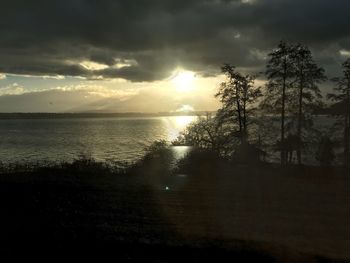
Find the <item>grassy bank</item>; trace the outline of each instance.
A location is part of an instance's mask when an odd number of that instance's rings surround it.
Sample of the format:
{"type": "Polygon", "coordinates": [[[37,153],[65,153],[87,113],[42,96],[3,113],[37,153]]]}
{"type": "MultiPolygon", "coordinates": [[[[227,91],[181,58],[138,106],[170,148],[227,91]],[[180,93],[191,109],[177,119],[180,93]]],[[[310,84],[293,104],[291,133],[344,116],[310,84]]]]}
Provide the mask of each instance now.
{"type": "Polygon", "coordinates": [[[78,257],[100,257],[111,255],[116,259],[135,262],[143,260],[163,262],[177,262],[185,258],[194,261],[223,261],[227,258],[243,261],[249,260],[267,262],[283,261],[298,262],[323,262],[328,259],[339,261],[349,259],[350,231],[348,224],[350,196],[348,192],[349,181],[344,170],[337,168],[326,170],[312,167],[281,169],[270,165],[254,166],[237,165],[202,153],[191,155],[181,162],[177,170],[169,171],[167,163],[170,157],[167,149],[156,150],[129,169],[121,169],[88,159],[79,159],[74,162],[42,166],[17,166],[3,171],[0,177],[0,204],[2,211],[0,222],[2,252],[15,256],[45,256],[73,254],[78,257]]]}

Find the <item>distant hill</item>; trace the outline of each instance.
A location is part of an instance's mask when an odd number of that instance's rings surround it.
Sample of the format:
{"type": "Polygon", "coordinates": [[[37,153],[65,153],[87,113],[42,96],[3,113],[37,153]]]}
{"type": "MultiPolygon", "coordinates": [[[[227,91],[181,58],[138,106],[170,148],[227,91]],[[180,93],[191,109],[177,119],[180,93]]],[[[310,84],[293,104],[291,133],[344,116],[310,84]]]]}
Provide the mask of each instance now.
{"type": "Polygon", "coordinates": [[[200,116],[205,115],[208,111],[195,111],[191,112],[169,112],[147,113],[135,112],[113,113],[92,112],[70,113],[0,113],[0,119],[48,119],[79,118],[102,118],[125,117],[151,117],[174,116],[200,116]]]}
{"type": "Polygon", "coordinates": [[[314,113],[317,115],[343,115],[350,112],[350,101],[342,101],[344,102],[340,102],[329,105],[315,109],[314,113]]]}

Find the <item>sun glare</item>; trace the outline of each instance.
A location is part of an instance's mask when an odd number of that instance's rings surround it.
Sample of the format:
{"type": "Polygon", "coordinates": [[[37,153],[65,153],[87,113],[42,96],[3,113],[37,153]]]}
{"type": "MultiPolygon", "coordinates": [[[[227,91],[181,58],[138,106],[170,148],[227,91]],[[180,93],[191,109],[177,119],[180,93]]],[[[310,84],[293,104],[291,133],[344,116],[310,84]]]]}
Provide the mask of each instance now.
{"type": "Polygon", "coordinates": [[[163,118],[163,119],[167,126],[168,132],[168,140],[171,141],[175,140],[179,135],[181,131],[183,131],[186,127],[188,125],[192,122],[196,120],[197,117],[193,116],[178,116],[174,117],[167,117],[163,118]]]}
{"type": "Polygon", "coordinates": [[[195,76],[194,72],[188,71],[178,71],[172,79],[172,81],[175,86],[177,91],[180,92],[188,92],[192,90],[193,88],[193,82],[195,78],[195,76]]]}

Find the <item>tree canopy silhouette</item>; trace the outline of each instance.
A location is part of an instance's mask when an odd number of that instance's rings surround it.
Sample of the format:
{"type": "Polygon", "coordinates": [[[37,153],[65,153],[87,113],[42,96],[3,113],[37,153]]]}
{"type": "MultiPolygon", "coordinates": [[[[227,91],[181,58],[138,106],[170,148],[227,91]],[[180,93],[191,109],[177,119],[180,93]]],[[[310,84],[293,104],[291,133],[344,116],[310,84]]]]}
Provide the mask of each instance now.
{"type": "Polygon", "coordinates": [[[293,78],[295,76],[295,72],[293,64],[292,52],[292,46],[282,41],[281,41],[276,49],[268,54],[268,61],[266,67],[266,72],[265,74],[267,78],[266,90],[263,103],[262,104],[263,108],[269,112],[275,114],[280,114],[281,121],[280,124],[280,137],[279,146],[281,154],[281,165],[285,164],[287,159],[285,147],[285,130],[286,114],[287,98],[290,98],[289,94],[290,94],[292,86],[293,78]]]}
{"type": "Polygon", "coordinates": [[[290,44],[282,41],[275,50],[268,55],[268,59],[266,73],[267,80],[265,96],[261,107],[269,113],[276,114],[280,114],[280,139],[277,144],[281,154],[281,164],[283,165],[292,161],[293,150],[297,152],[298,163],[301,164],[301,152],[305,143],[303,137],[303,131],[308,131],[312,126],[312,111],[315,106],[321,104],[321,93],[318,84],[326,79],[323,69],[317,65],[313,58],[312,54],[308,47],[300,44],[290,44]]]}
{"type": "MultiPolygon", "coordinates": [[[[180,135],[175,144],[185,144],[212,150],[223,156],[232,156],[237,149],[243,149],[238,145],[248,145],[250,135],[253,131],[252,127],[254,114],[258,104],[258,100],[262,95],[260,88],[255,86],[255,82],[256,76],[248,74],[245,75],[237,71],[233,65],[229,64],[224,64],[221,69],[226,77],[225,81],[221,83],[218,91],[215,96],[219,99],[222,105],[215,116],[209,114],[205,117],[200,117],[198,121],[189,125],[185,131],[180,135]]],[[[249,149],[253,149],[251,146],[249,149]]]]}
{"type": "Polygon", "coordinates": [[[304,143],[303,130],[307,131],[313,125],[312,118],[313,109],[318,105],[322,104],[321,100],[322,96],[318,84],[327,79],[324,73],[324,69],[318,66],[314,60],[311,52],[308,47],[300,44],[293,45],[290,51],[293,65],[295,71],[294,76],[295,80],[293,84],[296,94],[297,99],[291,102],[295,108],[296,124],[296,135],[298,140],[297,151],[297,158],[299,166],[302,162],[301,157],[301,153],[304,143]]]}
{"type": "Polygon", "coordinates": [[[232,134],[238,136],[240,139],[241,143],[247,142],[249,134],[248,126],[251,120],[250,119],[256,109],[257,101],[262,95],[260,87],[255,87],[255,75],[244,75],[237,71],[233,65],[226,64],[222,67],[222,71],[226,76],[226,81],[222,82],[218,91],[215,96],[219,99],[222,105],[218,112],[218,118],[221,123],[225,123],[232,126],[232,134]]]}
{"type": "MultiPolygon", "coordinates": [[[[319,147],[312,147],[318,162],[329,166],[336,158],[333,149],[336,145],[329,134],[329,139],[319,136],[326,133],[313,127],[313,121],[316,111],[324,106],[319,85],[327,80],[324,69],[315,62],[311,51],[307,46],[300,44],[288,43],[281,41],[275,50],[268,54],[265,74],[266,80],[264,91],[256,85],[257,75],[239,72],[233,64],[225,64],[220,68],[226,79],[220,85],[215,97],[222,103],[216,114],[209,114],[205,117],[200,117],[198,121],[189,125],[174,144],[185,144],[207,149],[231,158],[236,157],[241,160],[244,152],[249,153],[254,152],[259,156],[266,155],[267,151],[275,151],[280,152],[280,165],[290,164],[294,162],[293,154],[295,151],[297,163],[302,165],[302,154],[308,145],[317,143],[319,147]],[[275,139],[277,130],[279,134],[279,139],[275,139]],[[276,129],[276,124],[280,126],[276,129]]],[[[332,79],[337,85],[334,93],[328,94],[328,98],[334,102],[331,108],[331,112],[338,117],[337,127],[341,127],[343,140],[344,156],[344,163],[349,165],[350,137],[350,58],[343,63],[343,76],[332,79]]]]}
{"type": "Polygon", "coordinates": [[[343,138],[344,160],[344,164],[349,165],[350,161],[350,153],[349,155],[350,147],[350,59],[348,59],[342,64],[343,72],[343,76],[331,79],[336,83],[336,87],[334,88],[335,92],[328,94],[328,98],[334,102],[331,109],[333,114],[338,116],[339,120],[334,124],[339,127],[343,130],[343,138]]]}

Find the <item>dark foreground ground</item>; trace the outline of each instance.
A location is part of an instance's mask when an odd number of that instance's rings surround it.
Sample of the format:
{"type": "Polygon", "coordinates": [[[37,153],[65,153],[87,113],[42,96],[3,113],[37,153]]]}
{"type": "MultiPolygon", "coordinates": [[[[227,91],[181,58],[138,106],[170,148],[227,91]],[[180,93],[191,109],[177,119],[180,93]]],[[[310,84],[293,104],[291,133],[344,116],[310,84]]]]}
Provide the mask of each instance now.
{"type": "Polygon", "coordinates": [[[344,169],[296,168],[281,169],[270,166],[253,167],[232,165],[218,161],[198,159],[191,160],[191,165],[184,163],[181,170],[169,172],[161,154],[157,159],[147,160],[142,164],[126,171],[113,172],[101,165],[87,160],[80,160],[73,164],[39,169],[28,172],[13,172],[0,175],[0,204],[1,212],[0,225],[1,255],[26,258],[33,257],[43,258],[48,260],[57,258],[98,259],[110,257],[121,262],[177,262],[181,261],[200,262],[349,262],[350,256],[350,175],[344,169]]]}

